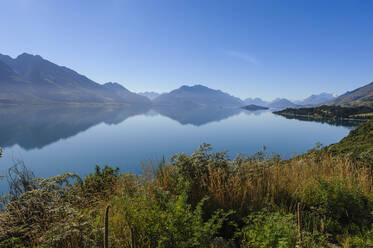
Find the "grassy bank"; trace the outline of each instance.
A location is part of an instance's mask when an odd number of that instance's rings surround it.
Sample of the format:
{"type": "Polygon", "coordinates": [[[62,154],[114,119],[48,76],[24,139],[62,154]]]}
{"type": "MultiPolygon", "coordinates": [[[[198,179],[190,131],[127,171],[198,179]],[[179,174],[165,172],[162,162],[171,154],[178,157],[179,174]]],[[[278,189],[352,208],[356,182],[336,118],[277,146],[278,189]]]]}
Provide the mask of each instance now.
{"type": "Polygon", "coordinates": [[[108,235],[109,247],[294,247],[299,243],[298,230],[302,226],[302,238],[301,247],[327,247],[333,243],[343,247],[373,247],[373,172],[366,160],[354,155],[364,153],[371,154],[372,120],[357,129],[339,143],[341,147],[359,146],[352,156],[346,155],[343,149],[330,151],[326,148],[319,150],[315,149],[304,155],[288,160],[281,160],[278,156],[268,159],[262,152],[253,156],[228,159],[225,153],[212,153],[209,145],[203,145],[191,155],[178,154],[154,167],[145,167],[141,175],[125,174],[109,167],[96,167],[95,172],[83,179],[68,173],[52,178],[34,178],[31,172],[20,164],[10,171],[10,194],[3,198],[3,210],[0,214],[0,247],[103,247],[104,239],[105,213],[108,205],[108,235]],[[297,223],[297,206],[300,202],[301,223],[297,223]]]}

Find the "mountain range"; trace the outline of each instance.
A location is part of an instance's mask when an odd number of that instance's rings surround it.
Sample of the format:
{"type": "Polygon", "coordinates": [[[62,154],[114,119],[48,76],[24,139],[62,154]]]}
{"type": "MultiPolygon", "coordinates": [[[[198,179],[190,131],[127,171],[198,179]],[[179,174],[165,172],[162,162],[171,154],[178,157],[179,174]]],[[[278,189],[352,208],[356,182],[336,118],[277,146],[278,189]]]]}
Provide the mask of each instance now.
{"type": "Polygon", "coordinates": [[[33,55],[24,53],[15,58],[5,55],[0,55],[0,104],[16,103],[27,104],[67,104],[65,103],[103,104],[148,105],[163,106],[187,106],[192,108],[209,106],[228,107],[242,107],[246,105],[253,105],[279,109],[289,107],[314,106],[323,104],[342,105],[362,105],[373,106],[373,83],[364,86],[335,98],[332,94],[326,93],[311,96],[303,100],[297,101],[293,101],[283,98],[278,98],[270,102],[265,101],[259,98],[248,98],[243,101],[241,99],[219,90],[211,89],[203,85],[183,86],[168,93],[161,94],[154,92],[144,92],[136,94],[130,91],[118,83],[110,82],[103,84],[97,83],[73,70],[66,67],[55,64],[45,59],[38,55],[33,55]]]}
{"type": "Polygon", "coordinates": [[[313,106],[327,103],[328,102],[335,98],[332,94],[326,93],[320,93],[322,94],[312,95],[304,100],[292,101],[291,101],[285,98],[277,98],[271,102],[265,101],[260,98],[248,98],[244,100],[244,103],[248,105],[255,105],[267,107],[272,108],[281,108],[294,107],[309,106],[313,106]]]}

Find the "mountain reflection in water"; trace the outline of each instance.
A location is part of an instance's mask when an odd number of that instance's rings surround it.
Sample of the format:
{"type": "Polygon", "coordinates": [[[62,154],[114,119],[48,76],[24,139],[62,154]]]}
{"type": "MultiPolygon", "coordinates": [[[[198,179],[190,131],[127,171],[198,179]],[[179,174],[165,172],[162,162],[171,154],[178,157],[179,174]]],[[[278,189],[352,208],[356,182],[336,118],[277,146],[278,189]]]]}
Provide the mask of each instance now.
{"type": "Polygon", "coordinates": [[[61,139],[66,139],[73,136],[101,123],[116,125],[131,117],[138,115],[149,115],[160,114],[178,122],[183,125],[188,125],[201,126],[209,123],[223,120],[235,115],[239,114],[242,110],[238,108],[226,108],[214,107],[198,108],[176,107],[154,107],[153,109],[145,106],[135,106],[127,107],[115,106],[20,106],[8,106],[0,108],[0,147],[10,147],[14,145],[18,145],[26,150],[37,148],[42,148],[61,139]]]}

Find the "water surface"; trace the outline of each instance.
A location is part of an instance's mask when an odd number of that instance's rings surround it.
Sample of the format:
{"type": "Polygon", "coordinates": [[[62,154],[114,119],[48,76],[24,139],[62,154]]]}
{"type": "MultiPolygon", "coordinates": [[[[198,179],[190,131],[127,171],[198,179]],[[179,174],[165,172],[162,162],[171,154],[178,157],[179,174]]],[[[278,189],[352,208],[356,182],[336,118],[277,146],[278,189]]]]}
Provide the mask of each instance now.
{"type": "Polygon", "coordinates": [[[167,158],[173,154],[183,152],[190,154],[200,145],[204,142],[212,145],[215,151],[227,150],[231,159],[238,153],[250,155],[261,150],[263,146],[267,146],[267,152],[279,154],[284,158],[302,153],[315,146],[317,142],[327,145],[337,142],[349,132],[354,125],[346,123],[331,124],[289,119],[273,114],[269,111],[258,111],[252,112],[240,109],[206,108],[197,109],[191,108],[176,108],[156,107],[152,109],[145,107],[128,108],[110,107],[48,107],[44,106],[32,107],[8,107],[0,109],[0,147],[3,147],[4,156],[0,160],[0,174],[6,174],[9,167],[17,160],[23,160],[27,166],[38,176],[52,176],[67,171],[77,173],[82,176],[92,172],[95,165],[105,165],[118,166],[122,172],[140,173],[143,165],[151,161],[159,161],[163,156],[167,158]]]}

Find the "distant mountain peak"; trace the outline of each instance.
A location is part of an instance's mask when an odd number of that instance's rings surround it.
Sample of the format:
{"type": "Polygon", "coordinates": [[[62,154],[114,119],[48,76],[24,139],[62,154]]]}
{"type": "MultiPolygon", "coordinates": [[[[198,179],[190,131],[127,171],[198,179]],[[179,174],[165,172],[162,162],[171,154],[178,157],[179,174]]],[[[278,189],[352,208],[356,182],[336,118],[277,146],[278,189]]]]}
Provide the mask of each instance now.
{"type": "Polygon", "coordinates": [[[108,82],[104,84],[105,87],[113,89],[121,90],[130,91],[122,85],[118,83],[114,82],[108,82]]]}
{"type": "Polygon", "coordinates": [[[18,59],[32,59],[45,60],[39,55],[35,55],[27,53],[23,53],[19,55],[15,58],[18,59]]]}
{"type": "Polygon", "coordinates": [[[179,88],[209,88],[205,86],[200,84],[195,84],[193,85],[183,85],[179,88]]]}
{"type": "Polygon", "coordinates": [[[205,86],[200,84],[195,84],[197,85],[187,86],[189,85],[184,85],[182,86],[178,89],[177,90],[194,91],[217,91],[212,89],[211,89],[205,86]]]}
{"type": "Polygon", "coordinates": [[[242,106],[243,104],[242,100],[219,90],[212,89],[202,85],[198,84],[192,86],[184,85],[179,88],[174,90],[169,93],[165,93],[154,99],[154,103],[161,105],[175,105],[204,106],[220,105],[221,106],[242,106]]]}
{"type": "Polygon", "coordinates": [[[218,89],[212,89],[206,86],[199,84],[195,84],[197,85],[187,86],[189,85],[184,85],[179,88],[174,90],[174,92],[189,92],[205,94],[228,94],[218,89]]]}
{"type": "Polygon", "coordinates": [[[31,57],[35,56],[35,55],[24,52],[24,53],[21,54],[16,57],[25,57],[30,56],[28,57],[32,56],[31,57]]]}
{"type": "Polygon", "coordinates": [[[285,98],[278,98],[274,99],[269,105],[268,103],[268,107],[275,108],[284,108],[296,106],[296,104],[285,98]]]}
{"type": "Polygon", "coordinates": [[[291,102],[291,101],[285,98],[277,98],[272,101],[274,102],[291,102]]]}

